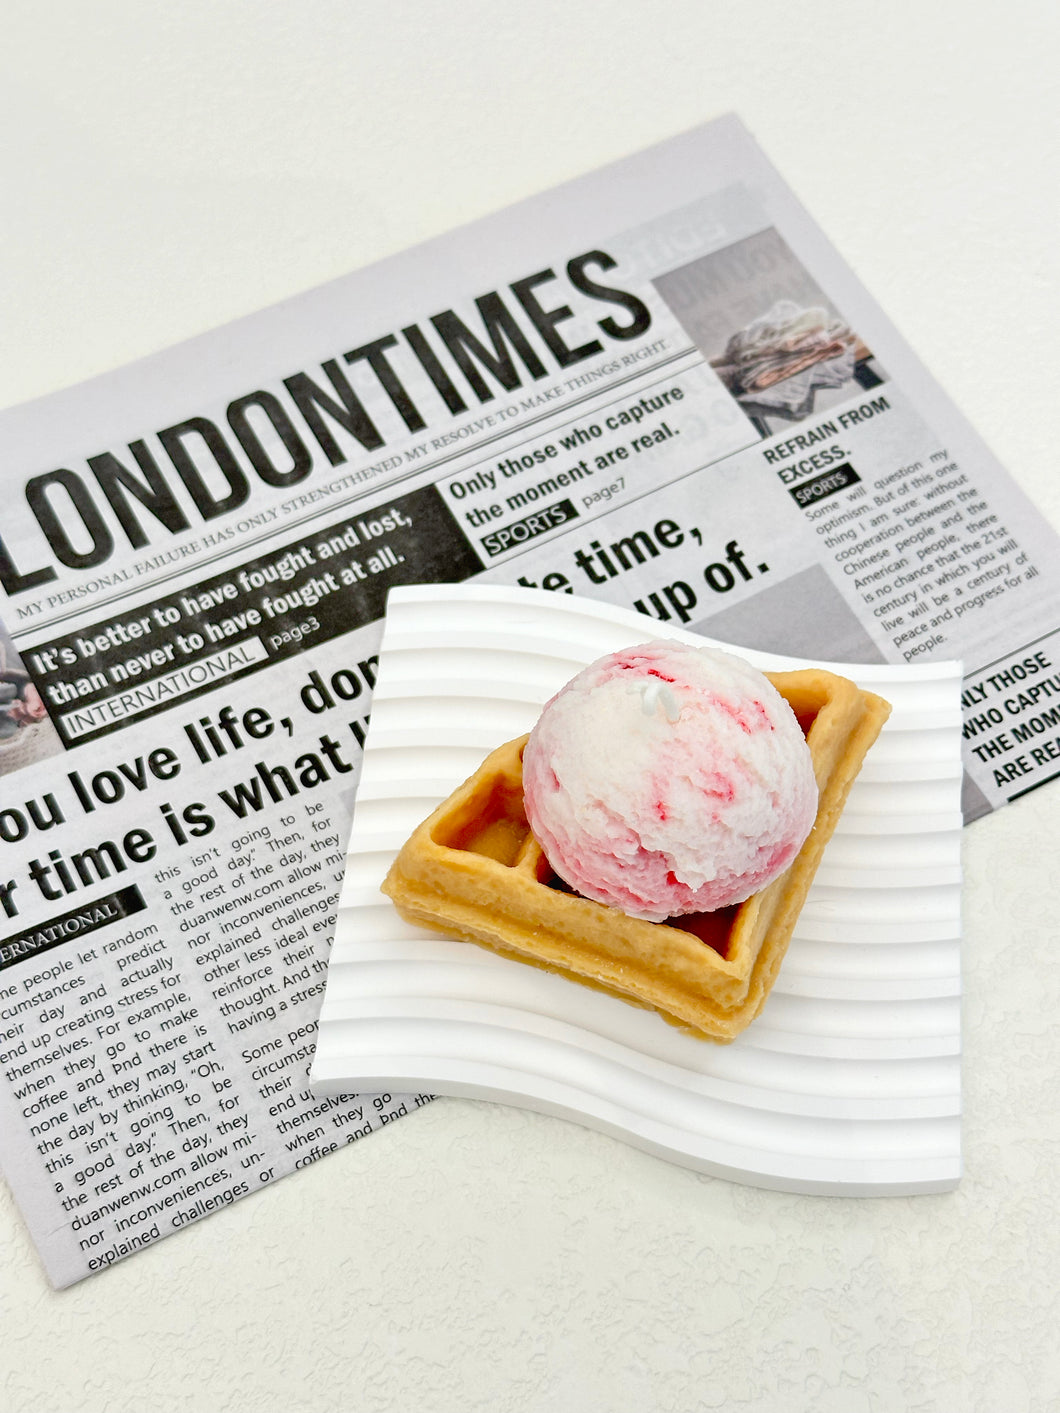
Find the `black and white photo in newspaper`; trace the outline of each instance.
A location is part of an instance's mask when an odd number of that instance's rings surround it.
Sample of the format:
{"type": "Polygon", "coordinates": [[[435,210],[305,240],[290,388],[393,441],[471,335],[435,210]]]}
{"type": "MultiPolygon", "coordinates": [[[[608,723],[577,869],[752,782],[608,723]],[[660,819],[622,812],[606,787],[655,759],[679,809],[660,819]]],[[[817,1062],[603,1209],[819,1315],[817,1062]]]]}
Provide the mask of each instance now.
{"type": "Polygon", "coordinates": [[[820,660],[912,662],[961,656],[965,662],[966,818],[973,818],[1060,774],[1060,569],[1055,537],[930,378],[735,120],[727,118],[317,291],[0,418],[5,485],[0,567],[0,1099],[3,1166],[55,1284],[76,1281],[426,1103],[427,1095],[359,1095],[315,1101],[306,1083],[388,588],[398,584],[477,578],[599,597],[662,620],[742,645],[820,660]]]}

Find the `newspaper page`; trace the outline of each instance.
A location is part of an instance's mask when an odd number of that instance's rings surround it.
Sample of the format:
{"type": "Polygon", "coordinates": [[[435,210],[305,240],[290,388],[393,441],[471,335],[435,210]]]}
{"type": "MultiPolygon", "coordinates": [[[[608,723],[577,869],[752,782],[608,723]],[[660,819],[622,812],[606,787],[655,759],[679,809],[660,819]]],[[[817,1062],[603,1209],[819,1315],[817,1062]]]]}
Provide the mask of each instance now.
{"type": "Polygon", "coordinates": [[[0,555],[0,1104],[3,1166],[54,1284],[69,1285],[429,1102],[427,1094],[314,1098],[306,1086],[387,593],[392,585],[478,578],[600,597],[666,621],[737,643],[815,659],[905,662],[960,655],[966,663],[966,817],[981,815],[1060,774],[1060,563],[1054,535],[925,372],[738,123],[729,117],[427,245],[119,371],[0,417],[5,492],[0,555]]]}

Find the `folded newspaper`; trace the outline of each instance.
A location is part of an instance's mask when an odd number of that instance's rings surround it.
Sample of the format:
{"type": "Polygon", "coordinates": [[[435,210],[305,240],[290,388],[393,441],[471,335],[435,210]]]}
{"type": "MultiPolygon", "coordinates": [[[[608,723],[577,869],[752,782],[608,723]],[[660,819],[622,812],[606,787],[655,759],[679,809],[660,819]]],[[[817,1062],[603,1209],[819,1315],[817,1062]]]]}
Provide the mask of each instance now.
{"type": "Polygon", "coordinates": [[[1060,775],[1060,560],[1055,536],[918,362],[735,119],[728,117],[294,300],[0,417],[5,486],[0,560],[0,1094],[3,1166],[53,1283],[66,1286],[429,1102],[424,1093],[313,1097],[307,1082],[388,589],[396,585],[473,579],[597,597],[661,622],[787,656],[870,663],[965,660],[966,819],[973,819],[1060,775]]]}

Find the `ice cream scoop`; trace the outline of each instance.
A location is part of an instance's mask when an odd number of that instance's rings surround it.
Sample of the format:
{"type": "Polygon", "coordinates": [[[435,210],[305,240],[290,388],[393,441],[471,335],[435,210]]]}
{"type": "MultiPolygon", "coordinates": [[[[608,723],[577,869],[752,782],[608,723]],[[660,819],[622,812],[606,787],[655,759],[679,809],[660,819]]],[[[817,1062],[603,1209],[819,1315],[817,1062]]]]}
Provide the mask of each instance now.
{"type": "Polygon", "coordinates": [[[599,659],[577,675],[547,704],[528,740],[523,757],[524,800],[528,822],[554,872],[580,895],[652,922],[740,903],[784,873],[799,852],[814,823],[819,799],[811,755],[793,710],[766,677],[742,659],[717,650],[657,640],[599,659]]]}

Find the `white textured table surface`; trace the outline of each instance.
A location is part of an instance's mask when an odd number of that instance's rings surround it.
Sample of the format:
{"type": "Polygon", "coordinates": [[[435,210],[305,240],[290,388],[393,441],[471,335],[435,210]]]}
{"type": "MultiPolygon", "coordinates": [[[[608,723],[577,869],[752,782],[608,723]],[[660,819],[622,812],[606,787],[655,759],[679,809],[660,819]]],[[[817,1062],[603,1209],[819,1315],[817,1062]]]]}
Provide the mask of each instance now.
{"type": "MultiPolygon", "coordinates": [[[[940,380],[1055,525],[1060,523],[1053,422],[1039,389],[1058,386],[1055,196],[1059,104],[1053,71],[1060,21],[1041,3],[887,6],[668,3],[367,5],[361,0],[147,6],[136,0],[59,1],[5,15],[0,100],[4,105],[1,405],[46,393],[286,296],[729,109],[738,109],[805,203],[940,380]]],[[[498,1106],[444,1100],[63,1294],[50,1292],[7,1191],[0,1189],[0,1404],[15,1411],[448,1410],[739,1410],[743,1413],[988,1413],[1055,1408],[1059,1400],[1056,1076],[1060,1070],[1056,949],[1058,785],[966,831],[965,1180],[953,1195],[865,1200],[787,1196],[700,1177],[573,1125],[498,1106]]]]}

